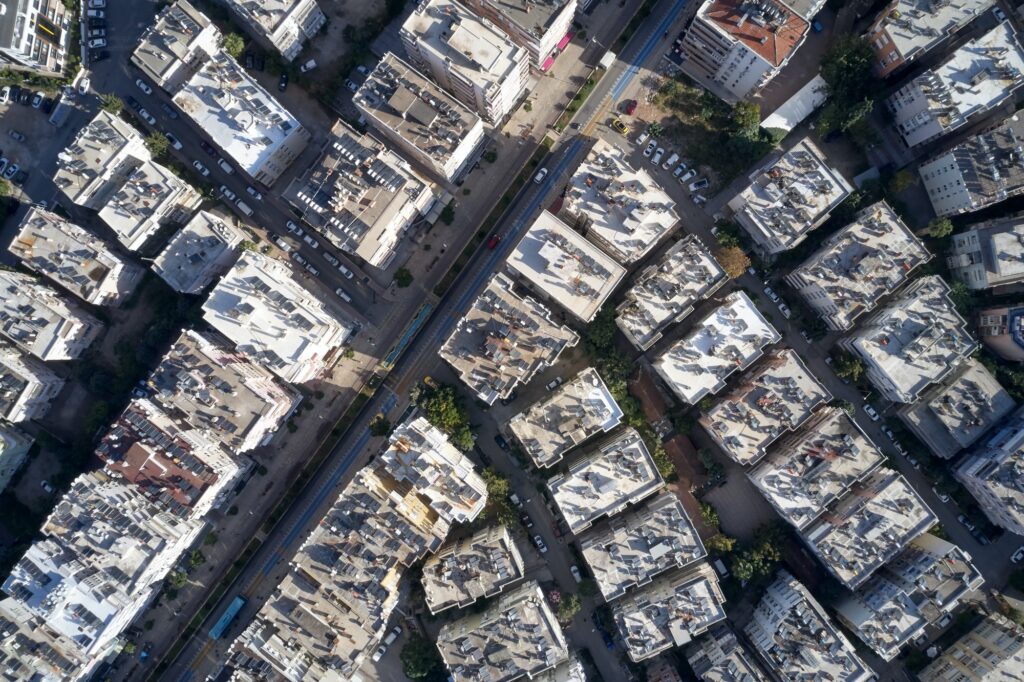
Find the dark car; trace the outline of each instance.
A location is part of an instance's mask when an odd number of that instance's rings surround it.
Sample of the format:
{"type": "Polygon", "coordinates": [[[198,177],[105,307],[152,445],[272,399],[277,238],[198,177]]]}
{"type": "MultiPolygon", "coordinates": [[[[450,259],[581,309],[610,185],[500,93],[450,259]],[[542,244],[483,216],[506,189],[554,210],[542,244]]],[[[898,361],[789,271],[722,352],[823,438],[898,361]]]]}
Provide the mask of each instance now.
{"type": "Polygon", "coordinates": [[[22,186],[27,180],[29,176],[28,172],[24,170],[20,170],[13,176],[12,181],[16,186],[22,186]]]}
{"type": "Polygon", "coordinates": [[[29,105],[33,97],[33,93],[27,89],[22,89],[19,95],[18,102],[23,105],[29,105]]]}
{"type": "Polygon", "coordinates": [[[126,104],[134,111],[138,111],[142,108],[140,103],[136,100],[131,95],[127,95],[125,99],[126,104]]]}
{"type": "Polygon", "coordinates": [[[102,19],[93,18],[88,20],[88,28],[93,29],[106,29],[106,21],[102,19]]]}
{"type": "Polygon", "coordinates": [[[494,440],[500,449],[507,452],[510,448],[509,444],[505,438],[500,434],[495,434],[494,440]]]}
{"type": "Polygon", "coordinates": [[[211,156],[216,156],[217,154],[216,150],[208,143],[204,140],[200,140],[200,145],[204,152],[211,156]]]}
{"type": "Polygon", "coordinates": [[[9,101],[13,103],[19,101],[21,90],[19,86],[13,85],[15,86],[11,86],[9,97],[9,101]]]}
{"type": "Polygon", "coordinates": [[[626,102],[624,111],[628,115],[632,115],[635,111],[637,107],[637,100],[630,100],[626,102]]]}
{"type": "Polygon", "coordinates": [[[503,235],[499,234],[495,234],[488,240],[487,245],[487,249],[495,249],[502,239],[503,235]]]}
{"type": "Polygon", "coordinates": [[[528,529],[533,527],[534,523],[530,517],[527,513],[523,512],[520,516],[520,520],[524,527],[528,529]]]}
{"type": "Polygon", "coordinates": [[[94,51],[90,53],[90,60],[93,62],[98,62],[106,60],[110,57],[110,52],[105,50],[99,51],[94,51]]]}
{"type": "Polygon", "coordinates": [[[24,142],[26,138],[24,134],[19,131],[13,129],[9,131],[9,136],[13,139],[20,142],[24,142]]]}
{"type": "Polygon", "coordinates": [[[255,55],[255,69],[261,72],[265,69],[265,60],[263,56],[258,54],[259,55],[255,55]]]}
{"type": "Polygon", "coordinates": [[[44,113],[50,113],[53,109],[55,105],[55,100],[50,97],[46,97],[43,101],[41,107],[44,113]]]}
{"type": "Polygon", "coordinates": [[[253,69],[254,65],[254,58],[252,52],[246,52],[244,59],[245,69],[253,69]]]}
{"type": "Polygon", "coordinates": [[[287,89],[289,80],[287,73],[282,73],[279,80],[278,85],[278,91],[283,92],[287,89]]]}
{"type": "Polygon", "coordinates": [[[161,108],[168,117],[172,119],[178,119],[179,115],[175,109],[166,102],[161,104],[161,108]]]}
{"type": "Polygon", "coordinates": [[[517,391],[513,391],[507,396],[501,399],[501,404],[506,406],[510,404],[516,400],[518,396],[517,391]]]}

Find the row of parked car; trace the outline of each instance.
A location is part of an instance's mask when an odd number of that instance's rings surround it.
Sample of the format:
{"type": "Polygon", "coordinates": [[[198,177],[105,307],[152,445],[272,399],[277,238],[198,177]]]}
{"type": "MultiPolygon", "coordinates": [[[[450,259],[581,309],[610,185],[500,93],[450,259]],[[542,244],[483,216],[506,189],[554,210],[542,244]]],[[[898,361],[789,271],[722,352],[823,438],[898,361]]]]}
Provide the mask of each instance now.
{"type": "MultiPolygon", "coordinates": [[[[89,0],[83,21],[82,36],[90,50],[97,50],[107,47],[107,30],[105,10],[106,6],[106,0],[89,0]]],[[[90,54],[90,60],[94,62],[109,58],[109,53],[94,52],[90,54]]]]}
{"type": "Polygon", "coordinates": [[[710,186],[710,180],[704,176],[686,184],[697,175],[697,169],[688,168],[686,163],[682,161],[678,153],[673,151],[667,152],[663,147],[659,147],[656,139],[650,137],[649,133],[645,131],[639,135],[636,141],[638,146],[647,143],[643,151],[643,156],[650,159],[654,165],[661,165],[663,170],[668,170],[674,167],[673,175],[679,183],[688,189],[695,204],[700,205],[706,202],[706,198],[697,193],[710,186]]]}

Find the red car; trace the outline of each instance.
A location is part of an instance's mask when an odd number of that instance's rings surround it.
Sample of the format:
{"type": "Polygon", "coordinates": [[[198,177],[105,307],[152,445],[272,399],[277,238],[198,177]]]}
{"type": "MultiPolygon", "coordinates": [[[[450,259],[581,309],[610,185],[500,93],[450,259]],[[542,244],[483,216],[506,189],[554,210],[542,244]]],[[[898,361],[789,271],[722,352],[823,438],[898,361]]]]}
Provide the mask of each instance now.
{"type": "Polygon", "coordinates": [[[495,249],[497,245],[498,245],[502,238],[502,234],[496,234],[491,237],[487,243],[487,248],[491,249],[495,249]]]}
{"type": "Polygon", "coordinates": [[[625,112],[627,115],[631,115],[635,112],[637,105],[637,100],[630,100],[626,102],[625,108],[625,112]]]}

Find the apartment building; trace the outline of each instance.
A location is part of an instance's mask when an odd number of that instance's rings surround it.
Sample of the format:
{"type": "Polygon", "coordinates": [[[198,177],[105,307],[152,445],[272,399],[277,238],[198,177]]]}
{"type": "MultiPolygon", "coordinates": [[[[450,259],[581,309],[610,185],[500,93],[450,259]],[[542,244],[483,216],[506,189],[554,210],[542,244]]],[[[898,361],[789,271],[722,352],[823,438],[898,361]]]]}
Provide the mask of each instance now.
{"type": "Polygon", "coordinates": [[[285,263],[271,259],[252,251],[246,251],[213,289],[203,306],[204,320],[235,344],[237,350],[250,360],[265,367],[288,383],[301,383],[311,380],[325,371],[342,345],[352,333],[352,321],[340,319],[326,308],[323,302],[294,279],[294,271],[285,263]]]}
{"type": "Polygon", "coordinates": [[[723,297],[723,304],[698,323],[689,335],[678,341],[656,358],[653,364],[655,370],[671,390],[687,404],[696,404],[705,396],[715,394],[724,388],[727,379],[736,372],[746,369],[762,356],[765,348],[781,339],[781,335],[755,306],[744,291],[738,290],[723,297]]]}
{"type": "Polygon", "coordinates": [[[830,392],[811,374],[797,353],[791,349],[783,349],[769,354],[758,369],[747,374],[735,390],[720,400],[709,410],[702,411],[698,421],[714,442],[732,459],[742,465],[755,464],[763,458],[769,446],[786,433],[795,431],[811,418],[816,409],[832,399],[830,392]]]}
{"type": "Polygon", "coordinates": [[[253,37],[266,49],[276,51],[288,62],[293,61],[299,54],[307,41],[311,40],[327,23],[327,18],[315,0],[231,0],[227,0],[226,4],[245,25],[253,37]]]}
{"type": "Polygon", "coordinates": [[[184,330],[148,377],[145,387],[147,398],[188,432],[198,433],[204,440],[218,443],[228,454],[239,455],[267,443],[282,423],[291,415],[303,398],[298,391],[283,382],[263,366],[249,361],[241,354],[231,349],[230,341],[215,333],[184,330]]]}
{"type": "Polygon", "coordinates": [[[1001,105],[1024,83],[1024,51],[1018,42],[1015,31],[1007,20],[988,32],[963,44],[946,60],[937,66],[926,70],[902,86],[886,100],[886,105],[892,114],[897,131],[909,149],[938,138],[960,128],[980,115],[1001,105]]]}
{"type": "Polygon", "coordinates": [[[937,216],[957,215],[981,209],[1017,195],[1024,191],[1024,164],[1020,150],[1024,141],[1024,119],[1013,114],[992,128],[969,138],[920,165],[918,171],[937,216]]]}
{"type": "Polygon", "coordinates": [[[658,491],[664,483],[652,457],[639,434],[632,427],[626,427],[569,465],[565,473],[560,473],[548,480],[547,486],[571,532],[577,535],[591,527],[600,517],[616,515],[630,504],[638,502],[658,491]]]}
{"type": "Polygon", "coordinates": [[[65,296],[48,287],[36,277],[11,271],[0,271],[0,335],[23,350],[44,361],[76,359],[95,340],[102,330],[102,323],[65,296]]]}
{"type": "Polygon", "coordinates": [[[950,287],[937,275],[919,278],[905,288],[900,295],[863,322],[855,332],[840,340],[839,345],[864,363],[866,376],[880,393],[893,402],[914,403],[928,385],[944,379],[958,363],[976,350],[979,345],[970,335],[967,325],[949,298],[950,287]]]}
{"type": "Polygon", "coordinates": [[[883,78],[944,44],[955,34],[965,27],[994,4],[993,0],[964,0],[960,2],[932,2],[928,0],[892,0],[875,19],[865,36],[874,52],[876,73],[883,78]]]}
{"type": "Polygon", "coordinates": [[[577,0],[466,0],[465,6],[492,23],[507,34],[515,42],[527,50],[532,68],[545,72],[549,70],[560,52],[569,42],[572,36],[572,25],[578,6],[577,0]]]}
{"type": "Polygon", "coordinates": [[[730,626],[725,623],[718,623],[710,628],[705,634],[696,641],[688,645],[685,651],[688,664],[701,682],[767,682],[767,678],[755,661],[753,656],[739,640],[730,626]]]}
{"type": "Polygon", "coordinates": [[[952,276],[974,290],[983,290],[1017,284],[1024,280],[1024,213],[998,218],[974,225],[965,231],[951,236],[947,259],[947,265],[952,276]]]}
{"type": "Polygon", "coordinates": [[[582,323],[591,322],[625,276],[626,270],[555,216],[545,210],[540,213],[508,258],[506,265],[513,275],[521,279],[540,295],[557,303],[565,311],[572,314],[582,323]]]}
{"type": "Polygon", "coordinates": [[[608,433],[621,422],[623,413],[595,368],[586,368],[570,381],[560,387],[548,397],[532,405],[526,410],[514,416],[508,423],[509,430],[538,467],[549,467],[561,461],[565,453],[597,434],[608,433]]]}
{"type": "Polygon", "coordinates": [[[803,539],[831,573],[847,588],[853,590],[863,585],[878,568],[887,563],[911,541],[935,525],[937,518],[906,480],[898,472],[882,468],[852,485],[850,493],[832,505],[817,521],[801,530],[803,539]]]}
{"type": "Polygon", "coordinates": [[[455,183],[468,172],[482,150],[485,140],[482,121],[473,111],[445,92],[414,68],[391,53],[386,53],[353,96],[353,102],[375,132],[390,142],[410,160],[449,183],[455,183]]]}
{"type": "Polygon", "coordinates": [[[504,525],[484,528],[466,539],[445,545],[427,559],[422,568],[422,583],[426,603],[432,614],[437,614],[452,608],[465,608],[484,598],[490,598],[501,593],[506,588],[522,579],[524,575],[524,562],[512,536],[504,525]]]}
{"type": "Polygon", "coordinates": [[[0,341],[0,417],[12,423],[18,423],[43,417],[50,408],[52,402],[63,388],[64,382],[41,361],[15,347],[0,341]]]}
{"type": "Polygon", "coordinates": [[[5,4],[5,10],[0,16],[0,61],[21,70],[28,70],[44,76],[60,76],[67,61],[68,50],[77,51],[78,45],[70,45],[71,24],[77,20],[76,12],[70,10],[59,0],[41,0],[32,3],[24,2],[5,4]]]}
{"type": "Polygon", "coordinates": [[[836,609],[838,618],[880,657],[887,661],[893,660],[904,646],[922,633],[927,625],[935,625],[944,617],[954,612],[965,596],[979,589],[985,582],[968,554],[952,543],[927,533],[911,541],[906,548],[884,566],[862,587],[841,599],[836,609]]]}
{"type": "Polygon", "coordinates": [[[155,22],[143,33],[139,44],[130,57],[132,64],[141,70],[147,78],[168,93],[173,93],[212,55],[218,51],[223,37],[219,30],[205,15],[186,0],[179,0],[165,7],[157,14],[155,22]]]}
{"type": "Polygon", "coordinates": [[[490,405],[499,398],[508,398],[518,385],[528,383],[537,372],[554,364],[563,351],[576,345],[579,339],[577,333],[553,320],[551,311],[531,298],[515,293],[513,282],[502,273],[497,273],[459,321],[439,351],[440,357],[450,364],[462,380],[478,398],[490,405]]]}
{"type": "Polygon", "coordinates": [[[495,125],[503,123],[526,93],[530,74],[530,53],[489,20],[474,14],[456,0],[422,0],[401,27],[399,35],[409,61],[481,118],[495,125]]]}
{"type": "Polygon", "coordinates": [[[961,450],[971,446],[992,427],[1015,409],[1016,403],[986,368],[975,359],[969,358],[958,364],[952,374],[928,388],[915,404],[902,406],[897,412],[904,425],[938,457],[949,460],[961,450]]]}
{"type": "Polygon", "coordinates": [[[98,211],[100,217],[114,232],[120,242],[128,249],[136,251],[163,225],[169,222],[184,223],[203,200],[199,192],[165,167],[153,161],[140,132],[122,119],[101,109],[92,121],[80,130],[72,143],[58,155],[58,167],[53,181],[67,198],[76,204],[98,211]]]}
{"type": "Polygon", "coordinates": [[[626,151],[599,138],[567,183],[562,210],[590,240],[618,262],[627,265],[640,260],[652,251],[679,221],[674,202],[645,168],[635,169],[628,164],[626,151]]]}
{"type": "Polygon", "coordinates": [[[1024,409],[1019,409],[962,461],[953,472],[955,476],[973,496],[987,517],[995,524],[1019,535],[1024,535],[1024,409]]]}
{"type": "Polygon", "coordinates": [[[124,302],[134,291],[140,283],[144,274],[142,267],[127,261],[111,250],[99,239],[75,224],[51,212],[32,206],[22,220],[17,233],[8,248],[27,268],[49,279],[54,283],[88,303],[115,306],[124,302]]]}
{"type": "Polygon", "coordinates": [[[808,20],[800,16],[784,3],[773,0],[705,0],[690,23],[682,44],[682,70],[697,82],[728,102],[735,103],[756,93],[778,74],[805,40],[810,28],[808,20]]]}
{"type": "MultiPolygon", "coordinates": [[[[0,491],[5,490],[12,478],[24,463],[34,442],[34,438],[10,422],[0,418],[0,491]]],[[[0,374],[0,386],[3,386],[4,378],[0,374]]],[[[0,372],[4,371],[0,367],[0,372]]]]}
{"type": "Polygon", "coordinates": [[[606,602],[611,602],[626,594],[630,590],[650,584],[657,576],[671,569],[686,567],[705,557],[707,553],[694,527],[678,498],[672,492],[662,492],[631,511],[613,518],[606,524],[590,531],[580,537],[580,549],[606,602]]]}
{"type": "Polygon", "coordinates": [[[751,620],[744,629],[748,639],[768,670],[780,679],[790,680],[828,676],[835,682],[870,682],[876,679],[875,674],[858,655],[850,642],[831,620],[807,588],[784,570],[780,570],[775,582],[770,585],[756,607],[751,620]]]}
{"type": "Polygon", "coordinates": [[[769,257],[793,248],[802,242],[810,232],[826,221],[833,209],[849,196],[853,188],[839,171],[829,166],[823,153],[809,138],[805,138],[750,175],[750,184],[728,203],[735,220],[748,234],[760,252],[769,257]]]}
{"type": "Polygon", "coordinates": [[[917,675],[922,682],[989,682],[1005,677],[1011,679],[1024,668],[1024,629],[999,613],[989,613],[981,623],[954,643],[917,675]]]}
{"type": "Polygon", "coordinates": [[[196,126],[206,132],[228,160],[257,182],[270,188],[306,148],[312,137],[310,132],[227,53],[220,51],[210,56],[178,89],[172,100],[196,126]]]}
{"type": "Polygon", "coordinates": [[[173,290],[187,294],[200,294],[214,281],[228,271],[238,257],[240,247],[246,236],[244,232],[234,224],[231,218],[226,221],[217,215],[206,211],[199,211],[171,239],[153,262],[152,268],[173,290]]]}
{"type": "Polygon", "coordinates": [[[932,258],[932,254],[884,200],[862,210],[853,222],[825,240],[819,249],[786,277],[785,281],[798,292],[808,306],[819,315],[829,329],[836,331],[849,331],[859,316],[874,309],[878,302],[901,286],[915,269],[932,258]]]}
{"type": "Polygon", "coordinates": [[[992,307],[979,311],[977,321],[977,328],[979,337],[983,345],[998,356],[1012,362],[1024,362],[1024,306],[1018,305],[992,307]]]}
{"type": "Polygon", "coordinates": [[[632,345],[642,352],[648,350],[660,339],[668,328],[691,314],[697,302],[710,298],[728,279],[724,270],[700,239],[694,235],[685,235],[658,260],[647,267],[638,275],[616,310],[616,324],[632,345]]]}
{"type": "Polygon", "coordinates": [[[385,268],[392,262],[401,238],[414,225],[424,222],[436,199],[434,184],[421,176],[401,157],[371,135],[358,133],[339,119],[333,126],[319,158],[303,175],[293,180],[283,196],[301,215],[302,219],[338,248],[378,268],[385,268]]]}

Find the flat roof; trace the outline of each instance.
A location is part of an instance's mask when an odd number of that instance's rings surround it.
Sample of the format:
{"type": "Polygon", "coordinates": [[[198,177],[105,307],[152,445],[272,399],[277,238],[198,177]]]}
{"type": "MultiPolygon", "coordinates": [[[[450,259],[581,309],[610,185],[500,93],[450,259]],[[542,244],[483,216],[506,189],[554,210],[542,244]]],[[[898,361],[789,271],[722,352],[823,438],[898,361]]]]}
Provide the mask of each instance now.
{"type": "Polygon", "coordinates": [[[678,341],[655,359],[654,368],[676,394],[687,403],[695,404],[706,395],[716,393],[725,387],[726,379],[734,373],[749,366],[762,355],[765,347],[780,340],[781,336],[742,290],[737,290],[724,297],[723,304],[703,319],[689,335],[678,341]]]}
{"type": "Polygon", "coordinates": [[[176,291],[191,294],[199,294],[216,278],[228,270],[238,255],[237,249],[245,238],[245,234],[238,228],[214,214],[200,210],[172,238],[153,262],[153,270],[176,291]]]}
{"type": "Polygon", "coordinates": [[[588,367],[545,399],[531,405],[527,410],[516,415],[508,423],[508,427],[538,467],[552,466],[561,460],[565,453],[596,434],[608,432],[620,423],[623,413],[597,371],[588,367]]]}
{"type": "Polygon", "coordinates": [[[277,29],[295,10],[296,6],[305,5],[308,0],[227,0],[227,4],[237,13],[252,23],[262,28],[267,36],[271,36],[277,29]]]}
{"type": "Polygon", "coordinates": [[[138,251],[160,227],[161,221],[175,211],[179,206],[198,204],[200,197],[197,191],[168,169],[153,161],[144,161],[124,176],[118,184],[111,187],[112,192],[99,210],[99,215],[112,229],[123,244],[130,249],[138,251]]]}
{"type": "Polygon", "coordinates": [[[222,37],[220,31],[212,24],[207,16],[185,0],[178,0],[159,13],[156,22],[144,33],[130,60],[161,86],[184,62],[190,61],[198,48],[212,55],[222,37]]]}
{"type": "Polygon", "coordinates": [[[433,615],[454,607],[466,607],[485,597],[489,597],[499,593],[507,586],[523,578],[524,572],[523,559],[512,536],[504,526],[484,528],[468,538],[444,546],[426,560],[422,570],[422,584],[427,605],[433,615]]]}
{"type": "Polygon", "coordinates": [[[92,342],[102,329],[102,322],[86,313],[69,299],[46,286],[36,277],[9,271],[0,271],[0,334],[23,349],[44,360],[74,358],[92,342]]]}
{"type": "Polygon", "coordinates": [[[705,635],[687,647],[686,652],[687,661],[696,676],[703,682],[767,682],[767,678],[727,623],[720,623],[711,627],[705,635]]]}
{"type": "Polygon", "coordinates": [[[994,4],[993,0],[959,0],[955,2],[935,2],[931,0],[897,0],[883,10],[883,18],[878,23],[878,30],[884,30],[891,43],[886,43],[881,49],[886,55],[894,48],[904,60],[909,61],[927,52],[938,45],[954,32],[974,19],[994,4]]]}
{"type": "Polygon", "coordinates": [[[65,383],[41,361],[18,348],[0,340],[0,416],[12,422],[19,422],[39,416],[48,408],[49,402],[65,383]]]}
{"type": "Polygon", "coordinates": [[[636,262],[646,256],[679,221],[674,202],[645,168],[635,169],[628,164],[626,151],[599,138],[569,181],[565,194],[564,211],[586,221],[586,235],[617,261],[624,264],[636,262]]]}
{"type": "Polygon", "coordinates": [[[831,407],[820,410],[800,432],[780,443],[780,447],[747,474],[751,481],[784,519],[799,529],[805,528],[831,504],[845,495],[854,483],[861,480],[880,465],[885,459],[884,455],[842,408],[831,407]]]}
{"type": "Polygon", "coordinates": [[[671,568],[686,566],[706,556],[706,551],[693,525],[678,498],[671,491],[658,494],[633,510],[610,520],[607,525],[590,531],[580,538],[580,547],[604,600],[609,602],[623,595],[631,588],[647,584],[656,576],[671,568]]]}
{"type": "Polygon", "coordinates": [[[1024,213],[1002,217],[972,225],[965,231],[951,237],[947,261],[951,275],[976,290],[1010,285],[1024,281],[1024,213]]]}
{"type": "Polygon", "coordinates": [[[633,428],[627,427],[570,465],[567,471],[550,479],[548,486],[571,532],[577,534],[588,528],[600,517],[617,513],[630,504],[648,497],[662,487],[664,482],[642,438],[633,428]]]}
{"type": "Polygon", "coordinates": [[[553,21],[569,3],[569,0],[483,0],[483,2],[492,7],[502,15],[523,29],[530,32],[536,32],[539,25],[544,31],[548,30],[553,21]]]}
{"type": "Polygon", "coordinates": [[[580,338],[572,330],[553,321],[551,311],[531,298],[515,294],[513,281],[501,273],[497,273],[459,321],[438,354],[455,369],[461,380],[469,386],[481,400],[491,404],[500,397],[508,397],[518,384],[528,382],[536,372],[553,364],[564,349],[575,346],[580,338]]]}
{"type": "Polygon", "coordinates": [[[709,0],[699,10],[702,16],[720,30],[775,67],[780,67],[801,44],[809,29],[808,21],[798,15],[786,4],[769,0],[709,0]]]}
{"type": "Polygon", "coordinates": [[[969,491],[981,502],[983,511],[990,505],[997,507],[995,512],[985,512],[990,518],[1001,517],[996,523],[1016,532],[1010,521],[1019,528],[1024,525],[1024,408],[1020,408],[995,429],[958,464],[954,472],[958,480],[967,483],[969,491]]]}
{"type": "Polygon", "coordinates": [[[887,469],[880,469],[853,486],[850,494],[829,508],[829,513],[802,531],[803,537],[812,550],[843,585],[852,590],[862,584],[881,566],[889,561],[913,539],[931,528],[937,521],[936,517],[906,480],[897,472],[887,469]]]}
{"type": "Polygon", "coordinates": [[[753,464],[762,458],[770,445],[784,433],[795,430],[810,418],[815,409],[832,398],[831,394],[809,371],[796,352],[791,349],[783,349],[768,355],[759,369],[747,375],[736,389],[700,415],[699,421],[709,435],[732,459],[743,465],[753,464]]]}
{"type": "Polygon", "coordinates": [[[122,179],[144,161],[152,159],[145,145],[143,137],[134,127],[121,118],[101,109],[92,120],[80,129],[71,143],[58,154],[54,183],[72,202],[98,209],[106,202],[106,197],[114,191],[109,186],[119,187],[122,179]]]}
{"type": "Polygon", "coordinates": [[[541,212],[507,260],[507,267],[522,277],[546,296],[554,300],[565,310],[584,322],[592,320],[625,275],[626,270],[552,214],[545,210],[541,212]]]}
{"type": "Polygon", "coordinates": [[[724,270],[700,239],[693,235],[687,235],[670,248],[659,260],[645,268],[625,294],[624,299],[617,308],[616,324],[632,344],[640,350],[647,350],[660,339],[667,328],[690,314],[698,302],[706,298],[728,280],[724,270]]]}

